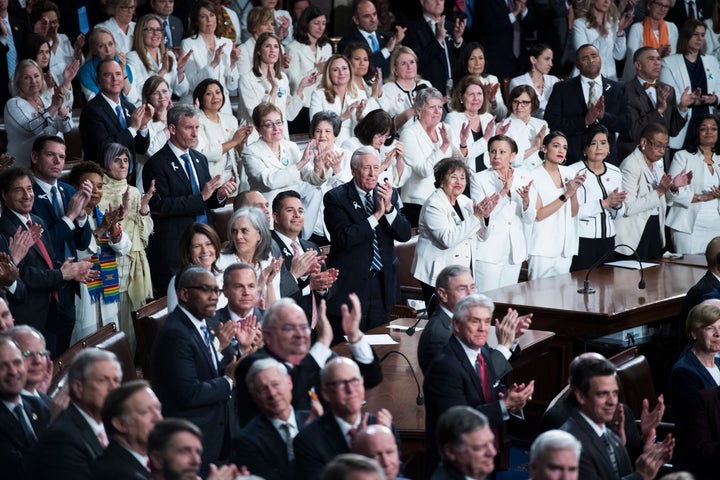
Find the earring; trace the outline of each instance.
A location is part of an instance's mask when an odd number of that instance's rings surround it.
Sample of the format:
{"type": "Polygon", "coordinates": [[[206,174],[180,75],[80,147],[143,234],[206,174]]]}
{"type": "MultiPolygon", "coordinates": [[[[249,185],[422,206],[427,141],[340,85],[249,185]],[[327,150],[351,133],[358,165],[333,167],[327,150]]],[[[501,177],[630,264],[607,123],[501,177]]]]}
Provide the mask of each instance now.
{"type": "Polygon", "coordinates": [[[640,145],[639,148],[641,152],[645,150],[645,147],[642,145],[640,145]]]}

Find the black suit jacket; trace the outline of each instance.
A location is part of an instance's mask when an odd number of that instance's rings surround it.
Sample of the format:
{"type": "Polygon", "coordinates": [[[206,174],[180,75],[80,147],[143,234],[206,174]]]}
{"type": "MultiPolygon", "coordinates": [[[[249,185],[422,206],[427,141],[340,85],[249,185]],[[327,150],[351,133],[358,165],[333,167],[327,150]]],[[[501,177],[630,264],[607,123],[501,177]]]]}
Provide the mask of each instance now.
{"type": "Polygon", "coordinates": [[[353,180],[328,191],[324,196],[325,214],[325,223],[332,239],[331,246],[327,261],[328,267],[338,268],[339,276],[334,285],[334,294],[328,301],[328,312],[339,315],[341,304],[346,303],[349,293],[357,293],[361,301],[373,295],[380,295],[384,302],[385,310],[389,312],[399,296],[399,286],[397,272],[398,261],[394,249],[394,241],[407,242],[411,237],[411,225],[399,210],[397,191],[393,191],[392,203],[398,214],[391,225],[383,215],[376,230],[383,268],[382,272],[384,288],[384,292],[368,292],[368,278],[373,255],[372,242],[374,233],[367,220],[367,216],[353,180]]]}
{"type": "MultiPolygon", "coordinates": [[[[568,138],[568,163],[573,163],[582,159],[582,143],[584,134],[587,128],[585,124],[585,116],[587,112],[587,105],[584,98],[580,75],[555,84],[545,112],[545,120],[549,123],[550,131],[559,130],[566,134],[568,138]]],[[[603,94],[605,105],[605,115],[599,122],[610,131],[610,153],[606,160],[617,166],[622,159],[618,157],[617,147],[614,134],[626,131],[631,128],[631,114],[626,89],[622,84],[603,77],[603,94]]]]}
{"type": "MultiPolygon", "coordinates": [[[[666,16],[665,20],[672,22],[680,29],[689,18],[685,8],[685,2],[682,0],[677,0],[666,16]]],[[[701,20],[709,18],[712,18],[713,6],[713,2],[710,0],[695,0],[694,5],[697,19],[701,20]]]]}
{"type": "MultiPolygon", "coordinates": [[[[213,319],[219,323],[224,323],[230,319],[229,305],[217,310],[213,319]]],[[[264,316],[265,310],[258,307],[254,307],[253,312],[253,316],[254,314],[259,325],[262,323],[264,316]]]]}
{"type": "MultiPolygon", "coordinates": [[[[617,477],[612,466],[606,445],[587,422],[576,410],[561,428],[574,436],[581,442],[582,446],[578,478],[585,480],[605,480],[617,477]]],[[[606,429],[606,434],[610,437],[614,450],[622,480],[640,480],[642,477],[635,473],[627,451],[620,438],[612,430],[606,429]]]]}
{"type": "Polygon", "coordinates": [[[48,430],[41,437],[29,456],[29,469],[33,472],[32,479],[37,480],[91,480],[90,466],[93,460],[102,453],[103,449],[90,426],[72,403],[68,408],[59,415],[48,430]]]}
{"type": "MultiPolygon", "coordinates": [[[[707,271],[705,275],[698,280],[698,282],[689,289],[684,299],[680,313],[678,317],[681,326],[684,326],[687,315],[692,308],[700,303],[703,296],[715,290],[720,288],[720,282],[712,272],[707,271]]],[[[688,339],[680,332],[684,341],[683,343],[686,343],[688,339]]]]}
{"type": "MultiPolygon", "coordinates": [[[[35,196],[32,212],[43,220],[45,226],[48,230],[52,239],[52,245],[57,259],[65,260],[67,251],[71,252],[74,258],[77,250],[86,250],[90,244],[93,233],[89,221],[86,221],[83,227],[76,226],[72,230],[62,218],[57,216],[52,205],[52,200],[37,183],[33,181],[33,189],[35,196]]],[[[72,198],[76,191],[71,185],[58,181],[57,187],[63,202],[64,211],[66,212],[72,198]]]]}
{"type": "Polygon", "coordinates": [[[125,448],[116,441],[111,440],[106,450],[95,460],[91,466],[91,472],[93,480],[149,480],[152,478],[149,471],[125,448]]]}
{"type": "Polygon", "coordinates": [[[618,141],[618,155],[621,160],[631,153],[638,146],[642,130],[650,123],[657,123],[666,127],[671,137],[676,135],[681,131],[687,120],[679,111],[674,89],[666,84],[661,84],[669,89],[669,95],[667,101],[667,108],[662,116],[660,115],[643,86],[636,77],[625,84],[631,115],[631,128],[621,132],[618,141]]]}
{"type": "MultiPolygon", "coordinates": [[[[148,246],[148,258],[153,276],[153,287],[160,292],[164,292],[171,277],[180,266],[178,251],[179,240],[184,230],[195,221],[198,215],[206,214],[209,209],[221,206],[225,203],[218,201],[216,191],[206,202],[200,194],[193,194],[190,181],[181,162],[175,155],[167,143],[165,146],[149,159],[143,169],[142,175],[145,191],[149,189],[151,181],[155,180],[156,193],[149,202],[154,222],[154,233],[150,238],[148,246]]],[[[190,149],[189,153],[195,169],[200,190],[211,178],[206,157],[197,151],[190,149]]]]}
{"type": "MultiPolygon", "coordinates": [[[[373,66],[382,68],[383,78],[387,78],[389,76],[391,67],[390,62],[390,55],[386,59],[381,51],[381,50],[386,47],[389,40],[393,35],[392,33],[379,31],[374,32],[380,48],[377,52],[373,52],[371,58],[373,66]]],[[[338,45],[338,52],[343,53],[348,46],[353,43],[359,43],[369,45],[363,34],[359,30],[357,26],[354,26],[340,41],[338,45]]]]}
{"type": "Polygon", "coordinates": [[[436,426],[439,416],[452,406],[465,405],[472,407],[488,416],[490,426],[501,432],[504,428],[504,422],[498,394],[504,389],[500,382],[500,378],[510,372],[512,368],[504,357],[491,356],[489,347],[483,347],[481,351],[487,364],[494,397],[490,399],[484,398],[480,377],[474,364],[470,364],[460,343],[456,337],[452,336],[445,347],[430,365],[424,379],[423,388],[426,401],[426,432],[427,454],[430,459],[438,457],[435,434],[436,426]]]}
{"type": "Polygon", "coordinates": [[[447,82],[454,72],[461,47],[455,47],[452,35],[454,24],[448,19],[445,23],[447,35],[445,40],[450,66],[450,77],[443,61],[444,50],[423,16],[409,23],[407,29],[403,44],[411,48],[418,56],[418,72],[424,79],[428,81],[444,95],[451,92],[446,92],[447,82]]]}
{"type": "Polygon", "coordinates": [[[712,480],[717,478],[717,473],[720,466],[720,388],[715,387],[699,391],[693,406],[693,413],[689,433],[690,444],[688,449],[691,454],[690,462],[687,470],[691,472],[697,480],[712,480]]]}
{"type": "MultiPolygon", "coordinates": [[[[20,279],[24,285],[25,293],[23,297],[15,296],[9,297],[9,306],[17,324],[29,324],[41,331],[45,331],[49,319],[57,316],[57,304],[52,296],[52,292],[60,290],[65,285],[59,268],[61,264],[55,257],[51,239],[43,221],[37,216],[30,214],[32,222],[43,225],[43,232],[41,238],[47,249],[55,268],[51,269],[46,262],[37,244],[32,246],[24,258],[17,266],[20,272],[20,279]]],[[[23,225],[21,221],[10,209],[5,209],[0,217],[0,234],[8,238],[14,235],[18,227],[23,225]]]]}
{"type": "MultiPolygon", "coordinates": [[[[280,434],[267,417],[261,414],[253,418],[241,431],[239,435],[233,442],[233,448],[231,462],[239,466],[245,466],[254,474],[269,480],[292,480],[294,476],[294,462],[289,461],[286,444],[280,434]]],[[[302,429],[309,415],[308,411],[299,411],[295,410],[295,418],[298,429],[302,429]]]]}
{"type": "MultiPolygon", "coordinates": [[[[121,144],[128,148],[133,155],[145,153],[149,146],[149,135],[142,136],[138,131],[133,137],[129,130],[122,127],[116,113],[110,106],[100,93],[86,104],[81,113],[79,127],[85,160],[94,161],[102,165],[103,161],[99,156],[102,146],[112,142],[121,144]]],[[[135,109],[134,105],[121,97],[120,101],[124,112],[127,124],[131,123],[130,118],[135,109]]]]}
{"type": "Polygon", "coordinates": [[[431,480],[465,480],[467,477],[461,472],[455,468],[452,464],[446,463],[440,463],[435,469],[432,473],[431,480]]]}
{"type": "MultiPolygon", "coordinates": [[[[156,338],[152,353],[153,377],[153,389],[162,403],[164,417],[180,417],[193,421],[204,433],[204,442],[203,463],[216,462],[219,458],[223,445],[228,419],[227,407],[231,392],[230,383],[223,377],[224,371],[211,356],[200,334],[181,308],[176,308],[169,316],[156,338]]],[[[212,328],[210,321],[206,320],[210,331],[212,328]]]]}
{"type": "MultiPolygon", "coordinates": [[[[23,463],[25,455],[37,441],[29,439],[25,436],[21,423],[14,413],[7,409],[4,405],[0,405],[0,462],[3,474],[7,478],[16,479],[27,478],[28,473],[23,463]]],[[[36,436],[39,437],[49,425],[50,415],[49,409],[36,398],[25,396],[21,396],[24,410],[36,436]]]]}

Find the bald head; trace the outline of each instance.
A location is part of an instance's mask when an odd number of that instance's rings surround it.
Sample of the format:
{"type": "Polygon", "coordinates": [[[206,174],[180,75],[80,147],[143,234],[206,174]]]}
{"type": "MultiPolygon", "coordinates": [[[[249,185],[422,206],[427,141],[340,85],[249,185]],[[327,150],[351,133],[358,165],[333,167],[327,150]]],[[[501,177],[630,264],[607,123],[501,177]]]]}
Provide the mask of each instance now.
{"type": "Polygon", "coordinates": [[[353,443],[353,452],[376,460],[382,467],[387,480],[395,480],[399,473],[399,455],[395,437],[391,429],[383,425],[375,424],[367,427],[356,434],[353,443]]]}
{"type": "Polygon", "coordinates": [[[720,267],[719,269],[720,261],[720,236],[713,238],[708,244],[705,251],[706,261],[709,269],[720,276],[720,267]]]}

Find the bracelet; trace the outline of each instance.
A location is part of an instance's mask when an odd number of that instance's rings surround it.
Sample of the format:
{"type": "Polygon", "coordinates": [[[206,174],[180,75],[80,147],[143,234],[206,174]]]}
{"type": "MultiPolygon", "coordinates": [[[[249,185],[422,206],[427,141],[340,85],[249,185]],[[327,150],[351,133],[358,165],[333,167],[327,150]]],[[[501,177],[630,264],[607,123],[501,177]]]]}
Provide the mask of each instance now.
{"type": "Polygon", "coordinates": [[[462,149],[466,149],[467,147],[467,145],[462,145],[462,144],[458,146],[462,149]]]}

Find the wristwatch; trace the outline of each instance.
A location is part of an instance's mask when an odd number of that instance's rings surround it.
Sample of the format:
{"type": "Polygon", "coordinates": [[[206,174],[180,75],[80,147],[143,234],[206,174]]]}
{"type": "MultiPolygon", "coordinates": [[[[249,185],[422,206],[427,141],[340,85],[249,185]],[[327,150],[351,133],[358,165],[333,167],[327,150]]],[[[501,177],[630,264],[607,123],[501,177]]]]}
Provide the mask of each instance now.
{"type": "Polygon", "coordinates": [[[558,196],[559,200],[563,202],[563,203],[567,201],[567,197],[563,194],[562,193],[559,197],[558,196]]]}

